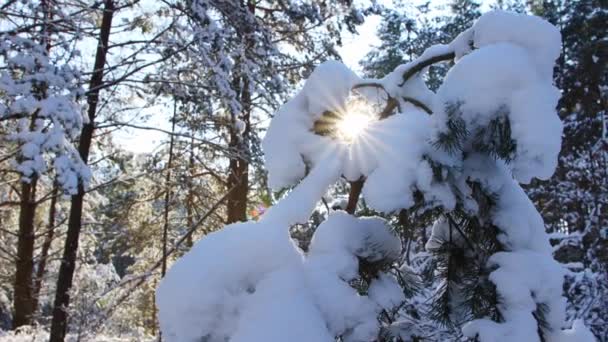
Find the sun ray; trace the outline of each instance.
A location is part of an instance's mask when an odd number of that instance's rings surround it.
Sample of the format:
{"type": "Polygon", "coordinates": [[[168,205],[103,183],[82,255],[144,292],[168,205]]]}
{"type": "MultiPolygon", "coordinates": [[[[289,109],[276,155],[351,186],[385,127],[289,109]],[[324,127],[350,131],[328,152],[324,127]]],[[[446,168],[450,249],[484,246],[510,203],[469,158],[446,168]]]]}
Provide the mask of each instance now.
{"type": "Polygon", "coordinates": [[[372,122],[376,120],[375,115],[375,111],[373,107],[364,101],[351,101],[346,107],[343,113],[342,112],[339,119],[336,123],[336,129],[339,139],[348,144],[349,144],[358,139],[362,135],[363,135],[372,122]]]}

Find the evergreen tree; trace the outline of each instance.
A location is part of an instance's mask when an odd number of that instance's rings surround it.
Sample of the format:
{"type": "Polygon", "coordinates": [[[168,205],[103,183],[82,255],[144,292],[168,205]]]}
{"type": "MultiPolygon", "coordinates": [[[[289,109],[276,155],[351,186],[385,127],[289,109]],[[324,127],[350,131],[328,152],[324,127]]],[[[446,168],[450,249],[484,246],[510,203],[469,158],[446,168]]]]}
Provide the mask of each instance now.
{"type": "MultiPolygon", "coordinates": [[[[0,33],[0,55],[3,65],[0,77],[4,80],[0,84],[0,123],[8,128],[6,134],[0,138],[13,149],[4,158],[12,160],[14,171],[20,175],[20,203],[17,257],[15,263],[13,328],[32,324],[37,301],[34,286],[36,223],[38,204],[50,196],[44,194],[43,182],[55,182],[64,193],[76,193],[78,183],[87,183],[90,175],[72,142],[79,136],[84,119],[76,101],[82,94],[79,81],[80,72],[67,63],[77,52],[69,48],[70,36],[53,24],[53,18],[64,14],[54,8],[60,4],[53,1],[41,1],[39,6],[17,3],[5,4],[10,10],[7,20],[11,21],[7,31],[0,33]]],[[[53,199],[57,198],[57,192],[53,192],[53,199]]],[[[72,25],[71,20],[66,26],[72,25]]]]}
{"type": "MultiPolygon", "coordinates": [[[[544,1],[530,3],[530,10],[546,18],[560,28],[564,40],[562,55],[556,68],[555,80],[558,86],[565,90],[558,106],[560,115],[565,124],[563,148],[560,155],[558,168],[554,177],[548,181],[533,180],[532,184],[524,187],[541,211],[549,230],[556,233],[553,243],[560,243],[555,256],[564,263],[581,262],[587,267],[600,271],[606,263],[606,244],[603,238],[606,225],[605,186],[606,155],[605,123],[606,93],[601,84],[606,84],[605,52],[606,48],[602,41],[606,30],[606,19],[601,2],[544,1]]],[[[445,38],[446,31],[452,38],[479,15],[479,6],[473,1],[456,1],[449,4],[450,14],[434,20],[445,38]]],[[[376,76],[372,70],[392,61],[388,58],[382,58],[382,51],[389,51],[408,35],[407,31],[387,30],[389,24],[382,24],[379,33],[383,47],[372,52],[364,63],[368,74],[376,76]]],[[[584,272],[575,277],[568,277],[568,294],[585,293],[576,298],[571,298],[572,302],[577,302],[594,291],[602,294],[602,289],[574,291],[575,279],[585,277],[584,272]]],[[[522,1],[499,1],[493,6],[524,13],[528,9],[522,1]]],[[[395,22],[399,16],[395,14],[396,10],[389,10],[385,23],[395,22]]],[[[601,317],[600,322],[607,320],[605,311],[598,315],[597,310],[586,317],[601,317]]],[[[603,325],[589,323],[597,337],[605,332],[597,330],[603,325]]],[[[593,307],[602,307],[604,301],[596,300],[593,307]]],[[[404,59],[394,60],[393,66],[404,63],[404,59]]],[[[409,46],[400,49],[405,54],[409,46]]],[[[399,56],[398,52],[392,52],[391,56],[399,56]]],[[[580,318],[580,312],[571,318],[580,318]]],[[[603,277],[605,270],[596,275],[603,277]]],[[[435,42],[441,42],[441,38],[437,37],[435,42]]],[[[578,310],[574,304],[572,310],[578,310]]],[[[440,74],[445,75],[445,69],[440,74]]]]}
{"type": "Polygon", "coordinates": [[[504,12],[487,13],[447,45],[434,45],[410,63],[402,65],[380,80],[360,79],[340,62],[326,62],[317,67],[300,92],[276,112],[263,142],[270,185],[277,189],[299,183],[257,222],[236,223],[204,239],[178,261],[160,283],[157,294],[162,332],[171,338],[189,340],[249,339],[307,341],[418,340],[434,329],[416,310],[407,310],[414,301],[417,280],[408,267],[402,267],[402,240],[388,230],[389,221],[378,217],[358,218],[352,216],[362,186],[367,205],[385,214],[400,213],[399,219],[422,215],[435,219],[425,249],[433,254],[433,278],[437,279],[428,318],[440,325],[455,328],[451,336],[490,341],[536,341],[593,340],[590,332],[578,322],[564,332],[563,268],[554,261],[542,218],[519,184],[552,176],[560,148],[561,123],[555,110],[559,95],[552,83],[551,70],[559,55],[560,37],[557,29],[542,19],[504,12]],[[302,254],[285,235],[296,224],[310,224],[309,215],[326,190],[342,176],[352,184],[346,211],[331,212],[315,231],[302,254]],[[433,63],[457,59],[435,95],[427,89],[419,74],[433,63]],[[366,91],[380,88],[388,95],[382,106],[373,105],[378,99],[366,91]],[[227,259],[220,265],[208,259],[222,250],[227,259]],[[197,284],[209,278],[208,292],[201,293],[197,284]],[[537,134],[542,126],[547,143],[538,143],[537,134]],[[369,115],[368,127],[361,128],[362,113],[369,115]],[[535,31],[533,44],[522,34],[535,31]],[[297,318],[306,329],[288,324],[297,318]],[[196,317],[183,318],[187,312],[197,312],[196,317]],[[259,260],[254,266],[246,260],[259,260]]]}
{"type": "MultiPolygon", "coordinates": [[[[406,5],[401,2],[393,8],[383,8],[381,25],[378,29],[378,37],[381,42],[380,46],[374,48],[361,63],[365,74],[370,77],[380,77],[387,74],[400,65],[412,61],[416,56],[420,56],[425,49],[435,44],[445,44],[450,42],[461,32],[470,27],[476,18],[480,16],[479,5],[474,1],[468,0],[464,1],[458,0],[450,3],[446,15],[436,15],[433,11],[439,9],[430,7],[430,3],[417,6],[406,5]]],[[[425,75],[425,80],[431,90],[436,90],[439,86],[448,69],[445,64],[429,65],[429,71],[425,75]]]]}
{"type": "Polygon", "coordinates": [[[608,263],[607,216],[607,164],[608,144],[606,138],[606,122],[607,94],[604,86],[608,80],[608,46],[605,42],[607,26],[606,3],[602,1],[542,1],[533,4],[531,10],[545,17],[559,27],[563,38],[563,49],[556,71],[555,82],[563,91],[559,106],[559,112],[564,124],[563,145],[555,178],[547,182],[534,182],[528,190],[535,202],[543,208],[543,214],[550,230],[555,232],[556,258],[572,267],[574,272],[567,276],[566,291],[572,303],[568,312],[571,318],[583,318],[599,340],[608,339],[605,324],[608,320],[604,286],[592,279],[608,276],[606,267],[608,263]],[[588,297],[596,298],[585,302],[588,297]]]}

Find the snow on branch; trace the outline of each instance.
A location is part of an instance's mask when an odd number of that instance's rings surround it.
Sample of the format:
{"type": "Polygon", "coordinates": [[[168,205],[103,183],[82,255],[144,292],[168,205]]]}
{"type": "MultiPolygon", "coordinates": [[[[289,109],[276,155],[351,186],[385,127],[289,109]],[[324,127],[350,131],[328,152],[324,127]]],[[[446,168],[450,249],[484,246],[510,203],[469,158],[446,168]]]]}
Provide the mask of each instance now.
{"type": "Polygon", "coordinates": [[[67,65],[61,65],[51,61],[44,46],[33,40],[18,36],[2,35],[0,39],[0,55],[7,65],[0,73],[0,121],[8,121],[14,132],[7,137],[9,141],[19,146],[19,153],[13,161],[14,169],[21,173],[23,182],[28,182],[48,171],[48,164],[52,164],[58,183],[66,193],[75,193],[80,182],[86,184],[90,177],[90,171],[81,159],[73,143],[80,133],[86,119],[76,100],[83,92],[79,85],[79,72],[67,65]]]}
{"type": "Polygon", "coordinates": [[[497,11],[487,13],[449,44],[429,47],[420,58],[400,66],[381,80],[363,80],[341,63],[329,60],[316,68],[300,91],[276,112],[262,144],[271,187],[277,189],[296,186],[257,222],[236,223],[203,238],[191,251],[174,264],[156,290],[163,336],[176,341],[347,341],[376,341],[381,330],[405,329],[403,336],[415,336],[417,327],[399,322],[384,327],[378,317],[404,300],[398,280],[385,270],[366,277],[366,263],[394,263],[402,248],[383,218],[357,218],[344,212],[334,212],[316,229],[308,253],[301,251],[289,237],[289,226],[307,221],[310,213],[328,188],[341,177],[353,182],[365,179],[362,193],[369,208],[388,214],[411,208],[439,212],[441,217],[434,226],[428,249],[439,259],[435,276],[443,281],[437,292],[436,318],[461,327],[464,337],[486,341],[542,341],[555,342],[594,341],[589,330],[577,323],[567,330],[562,293],[563,269],[554,261],[542,218],[519,184],[535,177],[546,179],[554,172],[561,141],[562,125],[555,110],[559,94],[548,73],[560,51],[560,33],[554,26],[537,17],[497,11]],[[436,94],[428,90],[420,73],[430,65],[447,60],[455,61],[436,94]],[[368,293],[359,294],[351,283],[361,277],[371,280],[368,293]]]}

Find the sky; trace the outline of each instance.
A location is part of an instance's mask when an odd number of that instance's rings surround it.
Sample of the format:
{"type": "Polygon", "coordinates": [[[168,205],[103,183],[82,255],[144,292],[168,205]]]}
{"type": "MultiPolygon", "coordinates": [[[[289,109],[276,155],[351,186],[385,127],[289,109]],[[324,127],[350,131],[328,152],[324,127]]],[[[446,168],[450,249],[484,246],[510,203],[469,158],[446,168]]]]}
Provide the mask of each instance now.
{"type": "MultiPolygon", "coordinates": [[[[358,34],[345,33],[343,39],[343,45],[337,49],[346,65],[356,72],[361,71],[359,63],[371,49],[374,44],[379,44],[379,40],[376,34],[377,27],[380,23],[380,16],[369,16],[362,25],[358,27],[358,34]]],[[[162,140],[166,138],[166,134],[158,131],[133,129],[132,128],[119,130],[115,135],[115,139],[126,149],[135,153],[149,153],[154,151],[162,140]]],[[[170,129],[169,121],[170,117],[169,113],[170,109],[162,106],[158,106],[144,111],[144,114],[151,114],[150,119],[141,125],[160,128],[168,130],[170,129]]]]}
{"type": "MultiPolygon", "coordinates": [[[[365,22],[357,28],[356,35],[349,32],[343,32],[342,46],[337,49],[341,56],[344,64],[357,73],[360,73],[361,69],[359,63],[372,48],[380,43],[376,33],[381,20],[381,16],[373,15],[365,18],[365,22]]],[[[160,142],[166,138],[166,134],[161,132],[151,130],[123,129],[114,135],[118,143],[128,150],[135,153],[147,153],[152,152],[158,147],[160,142]]],[[[146,110],[142,114],[149,114],[149,119],[141,125],[160,128],[170,130],[169,119],[170,121],[170,108],[161,106],[157,106],[146,110]]],[[[446,4],[447,0],[434,0],[430,2],[434,6],[446,4]]],[[[379,4],[389,5],[396,0],[378,0],[379,4]]],[[[414,5],[425,3],[427,0],[413,0],[414,5]]]]}

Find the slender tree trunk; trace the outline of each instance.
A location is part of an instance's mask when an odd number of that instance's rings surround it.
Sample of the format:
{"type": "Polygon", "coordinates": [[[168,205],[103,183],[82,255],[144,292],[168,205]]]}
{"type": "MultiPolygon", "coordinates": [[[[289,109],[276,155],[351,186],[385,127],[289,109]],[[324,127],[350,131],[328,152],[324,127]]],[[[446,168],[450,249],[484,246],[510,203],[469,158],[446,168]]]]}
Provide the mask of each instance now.
{"type": "Polygon", "coordinates": [[[33,177],[29,183],[25,182],[21,182],[21,197],[19,219],[19,227],[16,268],[14,287],[14,298],[13,302],[14,306],[13,327],[15,329],[21,326],[31,324],[34,308],[32,276],[34,267],[33,257],[35,238],[34,221],[37,204],[36,201],[36,195],[37,177],[33,177]]]}
{"type": "Polygon", "coordinates": [[[229,172],[227,188],[230,189],[235,188],[228,199],[227,206],[227,223],[247,221],[247,202],[249,187],[248,170],[249,172],[249,144],[250,124],[251,96],[248,87],[248,82],[245,80],[241,97],[241,101],[243,108],[243,112],[240,119],[245,123],[245,130],[241,133],[237,131],[235,127],[232,128],[231,133],[230,150],[237,154],[231,157],[229,165],[229,172]]]}
{"type": "MultiPolygon", "coordinates": [[[[249,168],[248,155],[248,149],[245,148],[246,144],[244,140],[246,139],[245,134],[239,136],[237,132],[232,132],[230,145],[232,150],[239,155],[231,157],[229,167],[229,172],[227,189],[235,188],[228,199],[227,206],[227,223],[241,222],[247,220],[247,200],[249,187],[248,172],[249,168]]],[[[249,126],[248,119],[245,124],[249,126]]]]}
{"type": "MultiPolygon", "coordinates": [[[[78,247],[78,242],[82,224],[83,199],[85,194],[83,185],[81,182],[78,187],[78,193],[71,198],[70,211],[66,239],[57,282],[50,336],[50,342],[64,342],[67,326],[67,311],[70,301],[70,291],[72,284],[78,247]]],[[[114,0],[105,0],[104,8],[93,73],[90,82],[87,97],[89,122],[84,125],[78,147],[79,153],[83,161],[87,163],[94,130],[94,124],[99,96],[99,87],[103,82],[103,73],[106,60],[108,42],[110,34],[114,9],[114,0]]]]}
{"type": "MultiPolygon", "coordinates": [[[[193,175],[195,174],[194,169],[194,140],[195,139],[191,138],[190,147],[190,152],[188,168],[190,177],[188,179],[188,191],[186,204],[187,214],[187,227],[192,227],[193,223],[193,214],[194,182],[193,175]]],[[[188,251],[193,245],[193,239],[191,233],[186,240],[186,244],[188,251]]]]}
{"type": "Polygon", "coordinates": [[[173,115],[171,120],[172,122],[169,150],[168,160],[166,168],[165,181],[165,194],[164,205],[163,220],[162,245],[162,257],[161,278],[165,276],[167,267],[168,238],[169,222],[170,201],[171,197],[171,173],[173,161],[174,140],[174,136],[177,108],[177,101],[174,99],[173,115]]]}
{"type": "MultiPolygon", "coordinates": [[[[248,77],[235,77],[235,89],[240,89],[240,101],[242,108],[242,113],[239,119],[244,122],[245,128],[243,132],[239,132],[234,124],[231,130],[229,147],[231,151],[237,155],[231,157],[229,164],[229,173],[227,185],[228,190],[234,188],[228,199],[227,206],[227,223],[239,222],[247,220],[247,209],[249,186],[248,172],[249,168],[250,143],[249,139],[251,127],[250,126],[250,116],[252,108],[250,87],[250,83],[248,77]],[[242,89],[240,84],[242,80],[242,89]]],[[[246,3],[247,8],[250,13],[254,14],[255,10],[255,2],[248,0],[246,3]]],[[[247,54],[252,46],[247,46],[247,54]]],[[[253,32],[245,32],[249,36],[253,32]]]]}
{"type": "MultiPolygon", "coordinates": [[[[152,313],[151,311],[152,317],[151,315],[152,329],[152,335],[155,336],[159,335],[158,342],[162,342],[162,338],[157,318],[157,309],[155,297],[155,293],[154,292],[149,296],[151,300],[152,313]]],[[[153,283],[155,290],[157,286],[157,282],[156,277],[153,283]]]]}
{"type": "MultiPolygon", "coordinates": [[[[38,176],[34,174],[30,182],[22,182],[21,187],[21,198],[19,220],[18,249],[17,256],[14,289],[14,298],[13,302],[14,306],[13,328],[31,324],[36,305],[32,280],[34,268],[34,262],[33,258],[35,243],[35,234],[34,223],[37,206],[36,197],[36,191],[38,176]]],[[[52,0],[42,0],[40,4],[43,14],[41,30],[41,42],[48,54],[50,50],[50,36],[48,23],[52,17],[52,0]]],[[[38,90],[38,95],[39,99],[46,97],[46,86],[42,85],[38,90]]],[[[32,129],[36,118],[37,112],[35,112],[30,124],[32,129]]]]}
{"type": "Polygon", "coordinates": [[[250,105],[246,101],[246,97],[250,97],[245,80],[241,86],[242,77],[235,77],[234,84],[235,89],[243,88],[239,93],[239,99],[243,110],[238,119],[245,123],[245,130],[240,133],[236,126],[237,115],[235,114],[233,120],[233,124],[230,130],[230,134],[229,151],[234,154],[230,156],[229,165],[229,171],[227,183],[227,189],[234,189],[230,194],[227,201],[227,223],[242,222],[247,221],[247,201],[249,185],[248,178],[248,174],[249,164],[248,160],[249,156],[249,145],[248,137],[250,129],[249,116],[250,105]]]}
{"type": "Polygon", "coordinates": [[[36,312],[39,302],[39,297],[43,279],[46,269],[48,255],[54,236],[56,211],[58,192],[57,184],[54,184],[52,193],[47,228],[47,232],[41,250],[40,259],[37,266],[35,280],[34,278],[33,297],[34,302],[33,309],[36,312]]]}

